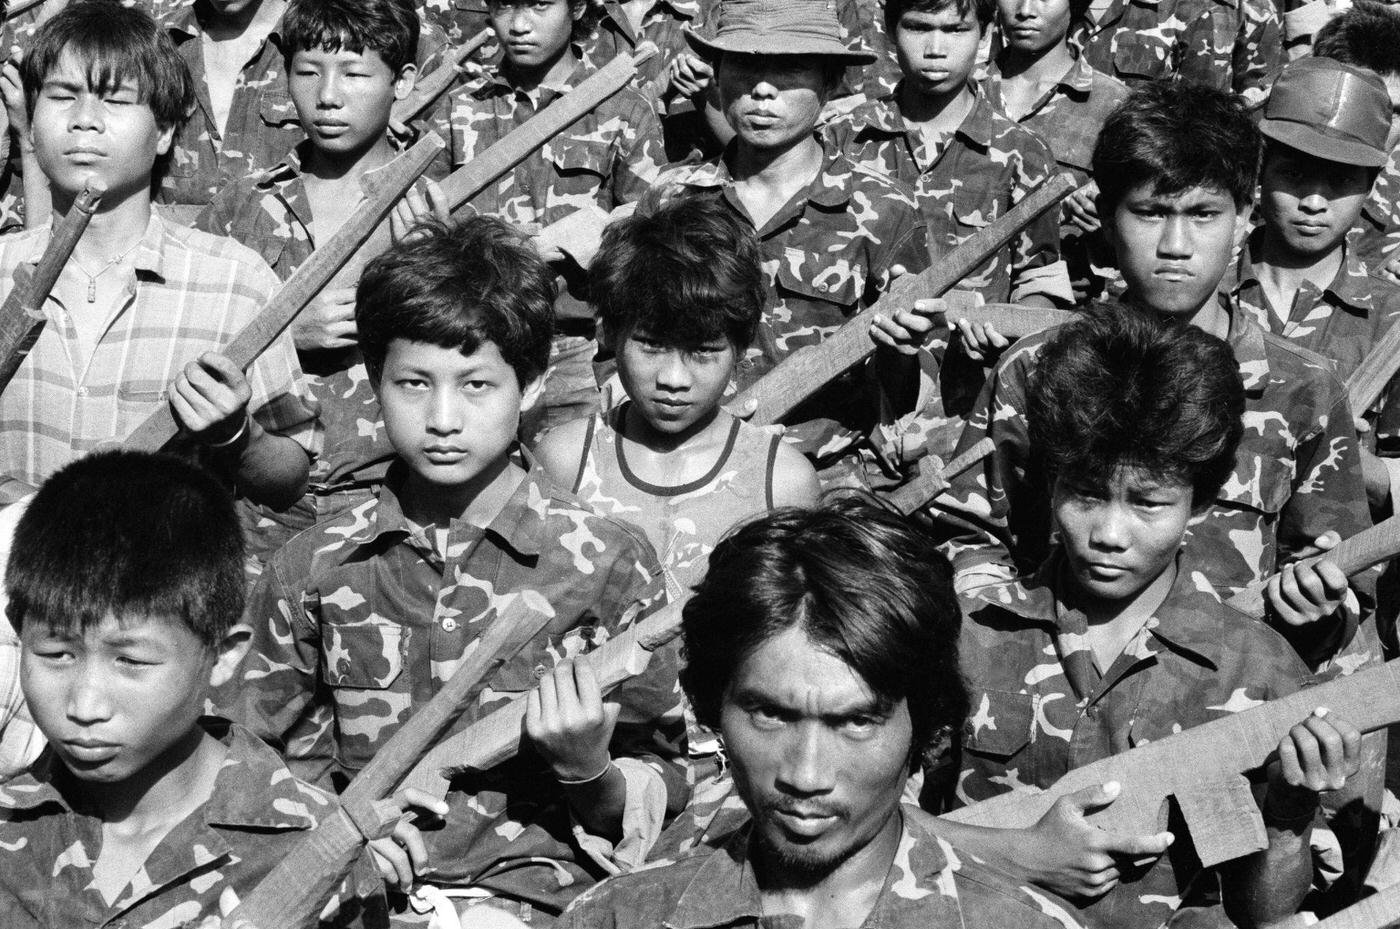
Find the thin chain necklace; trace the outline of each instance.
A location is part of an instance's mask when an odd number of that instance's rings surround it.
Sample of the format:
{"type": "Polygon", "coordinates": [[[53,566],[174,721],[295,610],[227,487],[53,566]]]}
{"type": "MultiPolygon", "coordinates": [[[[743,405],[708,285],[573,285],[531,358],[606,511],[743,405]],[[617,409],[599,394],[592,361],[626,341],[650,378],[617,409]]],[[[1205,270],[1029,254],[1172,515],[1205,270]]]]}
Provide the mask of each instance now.
{"type": "Polygon", "coordinates": [[[121,254],[107,260],[101,269],[94,274],[87,271],[77,259],[76,256],[72,256],[72,263],[88,280],[86,299],[89,304],[95,303],[97,296],[97,281],[100,277],[127,257],[140,245],[142,240],[138,239],[134,244],[121,254]]]}

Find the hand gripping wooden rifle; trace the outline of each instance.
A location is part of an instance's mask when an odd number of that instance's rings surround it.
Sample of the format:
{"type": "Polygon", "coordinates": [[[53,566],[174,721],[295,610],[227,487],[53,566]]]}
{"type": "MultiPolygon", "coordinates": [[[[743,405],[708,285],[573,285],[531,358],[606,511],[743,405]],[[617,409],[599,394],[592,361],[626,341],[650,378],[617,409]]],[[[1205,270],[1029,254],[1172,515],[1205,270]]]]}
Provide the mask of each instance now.
{"type": "Polygon", "coordinates": [[[927,458],[920,462],[919,470],[908,482],[889,495],[889,501],[902,513],[909,515],[921,509],[946,489],[951,479],[987,457],[995,450],[995,441],[990,437],[985,437],[962,454],[957,456],[940,470],[930,466],[934,460],[927,458]]]}
{"type": "Polygon", "coordinates": [[[1072,311],[1010,303],[984,303],[974,291],[952,290],[944,296],[948,308],[940,314],[949,326],[961,319],[965,319],[970,323],[992,325],[998,333],[1014,340],[1028,336],[1069,321],[1077,315],[1072,311]]]}
{"type": "Polygon", "coordinates": [[[10,292],[0,308],[0,392],[4,391],[41,334],[46,322],[42,309],[58,278],[101,201],[104,189],[90,182],[76,198],[70,211],[55,227],[45,250],[32,271],[22,263],[16,270],[10,292]]]}
{"type": "Polygon", "coordinates": [[[395,103],[392,109],[392,119],[405,125],[420,117],[440,98],[444,95],[460,75],[462,67],[470,57],[488,41],[493,32],[488,28],[482,30],[458,48],[432,72],[416,83],[414,88],[408,97],[395,103]]]}
{"type": "Polygon", "coordinates": [[[1400,325],[1392,325],[1357,367],[1347,378],[1345,384],[1352,413],[1359,416],[1367,412],[1378,399],[1389,383],[1400,370],[1400,325]]]}
{"type": "Polygon", "coordinates": [[[906,275],[897,279],[875,305],[852,317],[819,344],[794,351],[727,405],[732,409],[745,411],[750,403],[757,403],[750,421],[758,425],[775,423],[813,394],[869,357],[875,349],[868,332],[875,315],[890,312],[890,308],[909,308],[917,300],[942,296],[979,267],[1036,218],[1058,204],[1076,188],[1070,176],[1059,173],[1039,185],[1005,215],[963,243],[936,264],[917,275],[906,275]]]}
{"type": "Polygon", "coordinates": [[[242,902],[224,923],[228,927],[250,924],[258,929],[300,929],[311,924],[354,863],[367,841],[388,835],[401,815],[397,805],[388,801],[411,768],[475,700],[490,677],[545,627],[554,610],[538,593],[527,591],[518,594],[498,615],[482,636],[469,646],[462,663],[439,692],[395,732],[341,794],[339,807],[324,817],[242,902]]]}
{"type": "Polygon", "coordinates": [[[1261,850],[1268,845],[1263,824],[1244,774],[1265,766],[1283,736],[1320,706],[1344,717],[1365,733],[1400,722],[1400,659],[1329,681],[1072,770],[1046,790],[1019,789],[944,815],[949,820],[997,828],[1022,828],[1034,825],[1059,797],[1113,780],[1123,785],[1119,797],[1110,805],[1085,817],[1097,827],[1120,834],[1141,835],[1160,832],[1165,827],[1168,798],[1176,800],[1202,864],[1207,867],[1261,850]]]}
{"type": "MultiPolygon", "coordinates": [[[[640,65],[657,53],[657,48],[652,42],[640,44],[632,56],[618,56],[559,99],[538,113],[443,180],[440,186],[448,202],[449,211],[454,213],[468,203],[490,184],[512,169],[551,139],[619,92],[630,83],[640,65]]],[[[390,226],[387,220],[371,235],[345,265],[330,287],[352,287],[370,260],[387,250],[391,244],[390,226]]]]}
{"type": "MultiPolygon", "coordinates": [[[[395,204],[423,172],[445,144],[438,135],[430,133],[388,165],[362,179],[366,197],[335,234],[319,247],[273,295],[265,307],[222,350],[236,366],[246,370],[310,303],[388,214],[395,204]]],[[[124,442],[128,449],[156,451],[176,436],[179,430],[168,403],[162,403],[124,442]]]]}

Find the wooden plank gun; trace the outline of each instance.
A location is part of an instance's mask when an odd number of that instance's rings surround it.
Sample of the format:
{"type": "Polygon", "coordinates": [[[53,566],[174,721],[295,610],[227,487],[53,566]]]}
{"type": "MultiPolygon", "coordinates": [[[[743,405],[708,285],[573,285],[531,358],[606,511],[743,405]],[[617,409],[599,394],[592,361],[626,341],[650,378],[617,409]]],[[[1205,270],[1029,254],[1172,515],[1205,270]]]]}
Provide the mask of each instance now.
{"type": "Polygon", "coordinates": [[[1355,415],[1362,415],[1373,406],[1389,383],[1400,370],[1400,325],[1392,325],[1357,367],[1346,379],[1345,385],[1351,410],[1355,415]]]}
{"type": "MultiPolygon", "coordinates": [[[[325,287],[328,282],[383,220],[400,198],[418,178],[445,144],[438,135],[430,133],[390,164],[363,179],[366,197],[333,236],[312,252],[310,256],[271,298],[267,305],[222,350],[234,363],[245,370],[292,322],[295,318],[325,287]]],[[[151,451],[158,450],[177,435],[178,427],[168,404],[163,402],[125,441],[126,448],[151,451]]]]}
{"type": "Polygon", "coordinates": [[[470,57],[488,41],[493,31],[486,27],[459,47],[431,73],[418,82],[408,97],[395,103],[392,109],[392,119],[400,123],[407,124],[420,117],[444,95],[460,75],[462,67],[470,57]]]}
{"type": "Polygon", "coordinates": [[[4,391],[41,334],[46,322],[42,309],[58,278],[99,205],[104,189],[91,183],[76,197],[71,209],[61,222],[57,223],[43,254],[31,272],[26,264],[17,269],[11,289],[0,309],[0,392],[4,391]]]}
{"type": "Polygon", "coordinates": [[[729,405],[731,409],[746,410],[751,403],[757,406],[749,421],[759,425],[775,423],[813,394],[869,357],[875,350],[868,332],[875,314],[888,313],[891,307],[908,308],[917,300],[942,296],[989,259],[1024,228],[1071,193],[1076,187],[1069,175],[1057,174],[1041,184],[1002,217],[963,243],[935,265],[917,275],[906,275],[896,280],[876,304],[851,318],[818,345],[796,350],[741,393],[729,405]]]}

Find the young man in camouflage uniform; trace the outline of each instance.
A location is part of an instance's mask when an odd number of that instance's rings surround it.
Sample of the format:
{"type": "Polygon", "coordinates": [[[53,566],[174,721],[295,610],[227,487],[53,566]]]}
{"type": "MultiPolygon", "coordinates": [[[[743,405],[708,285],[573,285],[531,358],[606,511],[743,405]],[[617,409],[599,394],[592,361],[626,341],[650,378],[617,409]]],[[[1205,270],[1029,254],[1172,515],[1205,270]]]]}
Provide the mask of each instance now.
{"type": "MultiPolygon", "coordinates": [[[[960,655],[972,710],[962,731],[953,807],[1017,790],[1048,787],[1074,769],[1296,691],[1309,671],[1280,634],[1225,604],[1205,579],[1212,550],[1187,537],[1187,525],[1206,511],[1231,473],[1245,413],[1244,393],[1230,345],[1191,326],[1175,326],[1132,308],[1109,304],[1088,311],[1043,342],[1025,400],[1030,439],[1046,476],[1059,543],[1033,575],[979,589],[965,600],[960,655]]],[[[1190,850],[1190,830],[1216,824],[1190,818],[1168,820],[1173,832],[1146,836],[1116,835],[1092,827],[1078,814],[1113,801],[1115,792],[1097,785],[1061,799],[1031,830],[993,830],[946,824],[946,837],[993,861],[1009,861],[1012,873],[1057,874],[1056,889],[1083,900],[1082,919],[1097,929],[1129,929],[1166,924],[1177,909],[1216,909],[1216,888],[1233,925],[1267,925],[1293,914],[1311,884],[1309,840],[1320,789],[1334,792],[1358,771],[1362,747],[1359,731],[1339,717],[1320,712],[1300,721],[1279,741],[1276,760],[1252,782],[1267,841],[1265,849],[1204,873],[1190,850]]],[[[1346,588],[1340,568],[1328,563],[1318,572],[1328,588],[1346,588]]]]}
{"type": "Polygon", "coordinates": [[[397,459],[372,500],[297,536],[270,560],[252,597],[253,648],[238,685],[224,696],[235,717],[282,749],[290,767],[314,782],[340,789],[450,677],[470,644],[517,603],[529,608],[509,621],[537,624],[538,632],[493,675],[463,722],[480,718],[506,696],[530,690],[526,748],[509,763],[453,778],[441,827],[421,834],[405,826],[395,841],[377,844],[386,880],[406,890],[433,871],[414,897],[421,910],[396,915],[403,924],[426,923],[429,909],[446,919],[460,907],[541,924],[600,877],[643,860],[665,817],[684,805],[686,777],[678,743],[684,732],[673,659],[660,654],[647,671],[603,701],[593,674],[567,660],[606,640],[665,601],[661,568],[644,537],[556,488],[515,440],[521,413],[539,400],[549,344],[553,276],[528,241],[499,219],[477,216],[454,228],[432,223],[369,264],[356,293],[359,341],[397,459]]]}
{"type": "Polygon", "coordinates": [[[575,903],[560,922],[569,929],[627,929],[725,927],[748,929],[771,925],[878,926],[888,929],[960,929],[964,927],[1074,928],[1072,910],[1049,894],[1018,883],[946,842],[923,814],[900,803],[909,774],[936,733],[959,722],[967,704],[957,664],[958,614],[944,558],[902,518],[868,502],[849,498],[819,508],[783,511],[748,523],[719,544],[684,614],[685,686],[701,721],[722,731],[736,786],[750,819],[720,847],[609,880],[575,903]]]}
{"type": "MultiPolygon", "coordinates": [[[[717,199],[755,228],[773,301],[764,314],[756,344],[735,380],[742,389],[796,349],[818,344],[854,314],[874,303],[899,274],[921,272],[928,264],[924,225],[908,188],[848,159],[841,149],[817,134],[817,119],[849,62],[868,63],[873,56],[843,45],[833,5],[800,0],[724,0],[714,36],[688,35],[694,48],[712,63],[722,109],[736,136],[720,157],[668,170],[658,184],[679,185],[717,199]]],[[[883,403],[917,385],[916,371],[905,356],[894,350],[912,313],[897,312],[885,321],[891,328],[872,330],[879,349],[873,363],[820,390],[789,417],[787,435],[821,471],[823,483],[864,483],[881,475],[872,439],[883,403]]]]}
{"type": "MultiPolygon", "coordinates": [[[[19,525],[7,585],[9,612],[22,637],[25,699],[50,747],[32,768],[0,787],[0,924],[9,929],[68,929],[75,926],[191,926],[227,915],[336,808],[333,797],[294,778],[281,758],[250,732],[225,720],[201,715],[211,688],[231,680],[251,634],[240,618],[244,602],[241,532],[228,494],[206,472],[167,456],[99,452],[61,470],[42,486],[19,525]]],[[[309,901],[304,913],[307,929],[381,929],[388,924],[382,881],[368,852],[363,851],[323,912],[324,901],[309,901]]]]}
{"type": "MultiPolygon", "coordinates": [[[[599,235],[611,210],[639,199],[647,191],[664,163],[658,118],[652,102],[628,86],[557,135],[473,199],[471,206],[480,214],[495,215],[531,232],[584,212],[599,235]]],[[[492,0],[490,21],[504,52],[499,64],[489,65],[453,91],[433,128],[449,142],[448,150],[430,172],[437,177],[456,170],[540,112],[565,97],[594,71],[579,55],[573,42],[586,36],[595,13],[585,0],[492,0]]],[[[524,433],[529,440],[553,425],[593,414],[598,409],[599,391],[592,364],[597,351],[595,316],[587,303],[587,267],[592,250],[543,246],[556,275],[555,334],[542,407],[528,418],[524,433]]],[[[596,243],[598,235],[580,235],[571,240],[596,243]]]]}

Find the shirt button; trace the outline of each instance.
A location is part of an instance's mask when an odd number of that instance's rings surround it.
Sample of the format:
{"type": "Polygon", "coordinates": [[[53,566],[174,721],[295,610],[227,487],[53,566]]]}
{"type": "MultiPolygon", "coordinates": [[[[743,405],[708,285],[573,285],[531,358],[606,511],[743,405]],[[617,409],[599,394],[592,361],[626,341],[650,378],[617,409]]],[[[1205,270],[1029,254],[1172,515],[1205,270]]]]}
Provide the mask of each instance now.
{"type": "Polygon", "coordinates": [[[450,617],[446,617],[441,622],[441,628],[445,631],[450,633],[455,631],[458,628],[458,624],[456,620],[450,617]]]}
{"type": "Polygon", "coordinates": [[[541,664],[534,667],[533,674],[534,678],[538,680],[542,679],[548,672],[548,670],[545,665],[541,664]]]}
{"type": "Polygon", "coordinates": [[[828,285],[824,284],[819,284],[816,289],[822,293],[827,293],[830,289],[828,285]]]}
{"type": "Polygon", "coordinates": [[[80,397],[88,397],[90,392],[88,387],[84,386],[78,388],[77,393],[80,397]]]}

